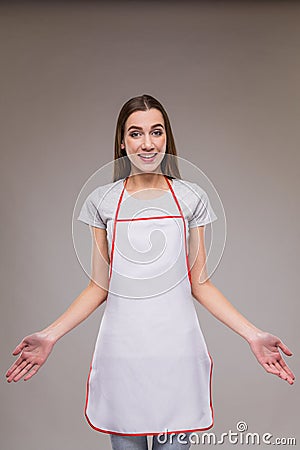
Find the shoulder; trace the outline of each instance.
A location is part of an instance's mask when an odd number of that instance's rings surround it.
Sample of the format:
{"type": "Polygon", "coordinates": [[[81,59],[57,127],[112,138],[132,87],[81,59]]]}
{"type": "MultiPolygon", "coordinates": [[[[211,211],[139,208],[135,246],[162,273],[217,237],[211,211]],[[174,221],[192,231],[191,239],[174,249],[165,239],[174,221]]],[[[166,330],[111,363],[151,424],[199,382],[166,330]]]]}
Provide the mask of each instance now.
{"type": "Polygon", "coordinates": [[[191,202],[199,202],[199,200],[204,199],[208,196],[205,190],[197,183],[182,179],[176,178],[173,181],[174,190],[175,188],[179,194],[190,199],[191,202]]]}
{"type": "Polygon", "coordinates": [[[118,181],[105,184],[97,187],[88,194],[82,206],[79,214],[77,219],[83,222],[96,227],[105,228],[107,223],[107,219],[113,214],[113,209],[120,192],[122,188],[122,179],[118,180],[118,181]]]}
{"type": "Polygon", "coordinates": [[[109,201],[107,202],[113,201],[114,197],[118,195],[119,194],[121,189],[122,189],[123,179],[119,179],[119,180],[102,185],[101,185],[97,187],[88,195],[87,199],[95,204],[99,205],[101,203],[105,201],[109,201]]]}
{"type": "Polygon", "coordinates": [[[177,179],[173,186],[177,189],[177,193],[182,196],[181,197],[185,206],[188,209],[187,216],[189,223],[190,228],[202,226],[215,221],[217,217],[211,205],[207,194],[205,190],[197,183],[186,180],[177,179]]]}

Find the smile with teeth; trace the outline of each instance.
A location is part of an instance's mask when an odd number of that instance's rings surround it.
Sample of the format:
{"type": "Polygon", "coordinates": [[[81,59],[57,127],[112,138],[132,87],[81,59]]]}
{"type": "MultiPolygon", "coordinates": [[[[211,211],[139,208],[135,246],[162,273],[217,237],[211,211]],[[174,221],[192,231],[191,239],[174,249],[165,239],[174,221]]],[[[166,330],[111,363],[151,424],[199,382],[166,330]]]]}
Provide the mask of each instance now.
{"type": "Polygon", "coordinates": [[[153,153],[151,154],[145,154],[143,155],[139,154],[137,155],[143,159],[145,159],[149,160],[154,159],[154,158],[157,154],[158,153],[153,153]]]}

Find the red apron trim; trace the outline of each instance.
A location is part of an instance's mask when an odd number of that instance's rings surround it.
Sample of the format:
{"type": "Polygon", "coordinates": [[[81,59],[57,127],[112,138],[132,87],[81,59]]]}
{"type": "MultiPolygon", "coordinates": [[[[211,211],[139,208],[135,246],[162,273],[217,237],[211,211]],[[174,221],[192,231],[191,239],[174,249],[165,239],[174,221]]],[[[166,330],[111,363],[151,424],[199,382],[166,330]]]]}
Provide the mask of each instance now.
{"type": "Polygon", "coordinates": [[[180,218],[183,216],[179,215],[180,216],[173,215],[174,216],[170,215],[166,216],[158,216],[144,217],[124,219],[118,219],[115,221],[120,222],[130,221],[145,220],[159,219],[174,218],[180,218]]]}
{"type": "Polygon", "coordinates": [[[115,237],[117,221],[117,218],[121,203],[122,198],[124,193],[125,187],[127,181],[127,177],[124,185],[120,196],[118,202],[115,218],[114,223],[113,233],[112,240],[112,244],[110,258],[110,262],[109,281],[111,277],[113,259],[113,255],[115,242],[115,237]]]}
{"type": "Polygon", "coordinates": [[[186,262],[187,267],[188,271],[188,275],[191,286],[192,284],[191,278],[190,267],[188,257],[187,247],[186,236],[186,225],[184,216],[182,212],[182,210],[176,196],[171,184],[168,179],[169,178],[165,177],[173,196],[178,208],[183,221],[184,227],[184,242],[185,246],[186,262]]]}

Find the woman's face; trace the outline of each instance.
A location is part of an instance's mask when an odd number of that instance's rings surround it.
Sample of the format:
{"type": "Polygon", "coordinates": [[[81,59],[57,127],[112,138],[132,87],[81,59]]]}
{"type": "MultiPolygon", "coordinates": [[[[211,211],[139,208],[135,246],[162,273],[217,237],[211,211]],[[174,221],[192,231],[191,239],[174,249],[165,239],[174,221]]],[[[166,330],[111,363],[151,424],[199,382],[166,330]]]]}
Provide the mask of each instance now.
{"type": "Polygon", "coordinates": [[[166,134],[164,121],[162,113],[158,109],[152,108],[150,110],[142,111],[136,111],[129,116],[125,123],[124,138],[120,148],[126,149],[127,155],[132,165],[132,172],[154,172],[159,166],[165,154],[166,148],[166,134]]]}

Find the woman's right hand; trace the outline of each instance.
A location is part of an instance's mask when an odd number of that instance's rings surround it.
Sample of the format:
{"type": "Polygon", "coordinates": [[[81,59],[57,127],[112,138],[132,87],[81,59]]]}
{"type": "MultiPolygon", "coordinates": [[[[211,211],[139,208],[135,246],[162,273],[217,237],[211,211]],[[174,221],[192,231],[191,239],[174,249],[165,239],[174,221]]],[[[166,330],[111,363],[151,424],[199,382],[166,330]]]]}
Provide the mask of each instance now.
{"type": "Polygon", "coordinates": [[[6,374],[7,380],[9,382],[13,381],[17,383],[23,376],[25,381],[29,379],[38,372],[40,368],[46,361],[54,345],[54,341],[49,338],[44,332],[38,332],[25,337],[13,352],[13,355],[17,355],[21,352],[20,356],[8,370],[6,374]]]}

